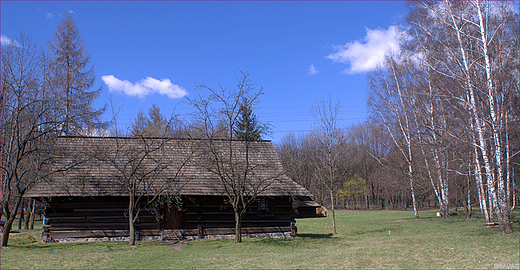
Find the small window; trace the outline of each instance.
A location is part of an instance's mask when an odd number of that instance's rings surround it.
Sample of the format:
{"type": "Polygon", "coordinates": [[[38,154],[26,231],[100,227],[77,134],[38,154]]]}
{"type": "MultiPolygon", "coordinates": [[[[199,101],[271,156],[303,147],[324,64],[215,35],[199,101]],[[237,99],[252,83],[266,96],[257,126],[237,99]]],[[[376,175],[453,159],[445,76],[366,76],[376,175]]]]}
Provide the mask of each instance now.
{"type": "Polygon", "coordinates": [[[272,208],[272,203],[266,200],[260,200],[259,205],[259,215],[262,216],[272,216],[273,214],[272,208]]]}

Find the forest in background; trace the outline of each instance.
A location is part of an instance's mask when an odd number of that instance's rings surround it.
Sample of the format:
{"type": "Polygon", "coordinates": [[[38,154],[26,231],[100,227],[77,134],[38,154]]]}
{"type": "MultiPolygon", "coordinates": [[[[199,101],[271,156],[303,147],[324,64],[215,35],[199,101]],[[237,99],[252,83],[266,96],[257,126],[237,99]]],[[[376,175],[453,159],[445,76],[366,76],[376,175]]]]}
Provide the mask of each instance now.
{"type": "Polygon", "coordinates": [[[402,51],[387,53],[385,63],[367,76],[369,119],[362,123],[348,127],[338,127],[336,123],[339,101],[331,97],[327,100],[317,102],[313,111],[318,124],[313,132],[301,136],[289,135],[276,146],[288,175],[310,190],[320,203],[333,206],[339,203],[353,210],[358,205],[372,209],[413,209],[418,218],[417,208],[438,207],[441,215],[448,218],[450,208],[463,207],[469,219],[472,207],[479,207],[488,222],[498,222],[503,232],[511,233],[510,212],[518,202],[519,142],[519,32],[518,9],[512,2],[492,1],[446,1],[424,2],[407,2],[408,11],[405,24],[401,28],[402,51]]]}

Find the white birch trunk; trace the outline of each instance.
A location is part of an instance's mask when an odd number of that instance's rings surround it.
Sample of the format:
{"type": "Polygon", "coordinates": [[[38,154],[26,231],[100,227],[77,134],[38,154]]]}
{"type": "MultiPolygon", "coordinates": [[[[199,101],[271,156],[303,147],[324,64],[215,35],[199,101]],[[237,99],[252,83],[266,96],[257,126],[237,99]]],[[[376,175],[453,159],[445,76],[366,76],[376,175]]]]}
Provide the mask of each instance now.
{"type": "MultiPolygon", "coordinates": [[[[394,63],[390,63],[392,70],[394,79],[396,83],[402,110],[397,109],[392,102],[385,97],[385,93],[378,89],[380,97],[384,100],[389,109],[393,111],[397,119],[397,123],[399,126],[399,130],[404,139],[405,139],[406,149],[403,149],[403,147],[398,141],[396,132],[393,131],[387,119],[388,116],[383,114],[380,108],[378,110],[379,115],[383,121],[388,132],[392,140],[403,156],[408,166],[408,171],[405,173],[408,178],[414,211],[414,215],[417,219],[419,217],[416,206],[415,194],[413,186],[413,175],[412,160],[411,143],[409,123],[404,103],[399,83],[399,80],[395,71],[394,63]]],[[[387,88],[386,90],[388,95],[392,96],[391,90],[387,88]]]]}
{"type": "Polygon", "coordinates": [[[455,18],[450,6],[449,1],[446,0],[445,2],[450,11],[450,15],[453,23],[453,28],[455,29],[462,59],[462,62],[464,70],[464,78],[466,82],[466,87],[469,93],[470,98],[469,103],[470,111],[474,120],[479,143],[478,146],[481,151],[484,162],[484,166],[488,185],[488,193],[490,201],[490,205],[495,205],[497,201],[496,191],[494,187],[495,183],[495,179],[490,160],[488,148],[484,133],[484,128],[477,109],[476,94],[469,74],[471,74],[468,61],[466,56],[466,52],[464,48],[464,44],[462,41],[461,32],[455,18]]]}
{"type": "Polygon", "coordinates": [[[505,162],[506,168],[506,189],[507,203],[508,207],[511,207],[512,203],[511,192],[511,174],[510,161],[511,163],[510,156],[510,144],[508,128],[507,123],[507,119],[506,118],[505,125],[506,148],[506,158],[505,162]]]}
{"type": "MultiPolygon", "coordinates": [[[[417,113],[414,111],[415,120],[417,129],[417,136],[419,144],[428,175],[431,184],[439,204],[441,215],[444,217],[448,217],[447,205],[445,202],[444,192],[441,191],[442,183],[442,177],[440,174],[440,170],[438,157],[436,148],[435,146],[431,147],[434,152],[434,161],[436,165],[436,170],[438,174],[437,183],[434,181],[434,177],[432,174],[430,165],[424,149],[424,145],[421,133],[419,129],[419,125],[417,113]]],[[[435,130],[435,126],[433,120],[433,105],[430,100],[430,120],[432,124],[429,128],[432,130],[435,130]]],[[[433,143],[437,142],[436,141],[435,132],[433,132],[433,143]]]]}
{"type": "Polygon", "coordinates": [[[488,53],[488,44],[480,5],[480,1],[476,1],[479,20],[479,28],[481,36],[482,48],[482,54],[484,58],[487,83],[489,110],[491,121],[491,130],[494,143],[493,147],[494,147],[497,189],[496,192],[492,189],[492,196],[497,196],[494,200],[496,203],[495,210],[501,229],[504,233],[512,233],[512,229],[509,220],[509,208],[507,204],[504,181],[503,168],[503,151],[500,136],[500,131],[499,122],[496,111],[496,105],[495,98],[497,94],[493,84],[491,69],[491,66],[488,53]]]}
{"type": "MultiPolygon", "coordinates": [[[[495,213],[494,210],[495,209],[494,202],[492,200],[491,196],[488,195],[488,201],[489,207],[488,212],[489,210],[489,216],[490,222],[494,222],[495,213]]],[[[489,186],[487,192],[489,193],[489,186]]]]}
{"type": "Polygon", "coordinates": [[[415,195],[413,183],[412,153],[411,138],[411,130],[407,112],[409,108],[405,104],[403,95],[401,87],[399,83],[399,79],[396,73],[394,64],[392,62],[392,69],[394,77],[396,84],[396,90],[398,91],[399,101],[400,101],[402,110],[400,115],[398,115],[399,123],[400,128],[404,138],[405,138],[408,155],[405,155],[408,165],[408,174],[411,194],[414,212],[414,217],[419,219],[418,211],[417,211],[415,195]],[[404,117],[404,124],[402,121],[400,116],[404,117]]]}
{"type": "Polygon", "coordinates": [[[474,154],[475,161],[474,165],[475,177],[476,182],[479,195],[479,202],[481,209],[481,211],[484,215],[487,223],[491,222],[488,210],[487,201],[486,191],[484,188],[483,182],[482,175],[480,171],[480,162],[478,156],[477,148],[474,148],[475,153],[474,154]]]}

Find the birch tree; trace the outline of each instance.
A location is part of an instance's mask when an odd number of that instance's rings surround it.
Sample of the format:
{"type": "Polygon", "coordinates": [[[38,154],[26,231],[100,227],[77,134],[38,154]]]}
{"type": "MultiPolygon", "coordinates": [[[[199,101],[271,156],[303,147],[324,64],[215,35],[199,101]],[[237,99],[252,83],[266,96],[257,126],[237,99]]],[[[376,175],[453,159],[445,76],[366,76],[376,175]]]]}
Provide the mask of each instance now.
{"type": "Polygon", "coordinates": [[[434,57],[428,68],[440,75],[441,80],[453,81],[452,86],[457,86],[445,90],[454,104],[469,115],[467,121],[470,132],[474,134],[474,141],[470,142],[475,148],[474,160],[475,166],[474,172],[481,200],[480,204],[484,207],[482,194],[486,193],[490,208],[496,216],[502,230],[506,233],[511,233],[507,203],[505,163],[505,133],[504,116],[510,113],[503,106],[504,98],[518,87],[514,80],[505,80],[506,85],[498,78],[518,78],[518,67],[511,66],[510,62],[518,61],[518,30],[518,16],[510,2],[492,2],[470,1],[458,2],[445,1],[432,3],[428,2],[413,3],[412,7],[417,16],[411,19],[413,30],[420,35],[429,37],[435,46],[435,56],[431,51],[427,52],[434,57]],[[431,23],[421,24],[420,16],[428,19],[431,23]],[[485,185],[487,190],[483,192],[485,185]]]}
{"type": "Polygon", "coordinates": [[[387,57],[384,68],[380,68],[369,76],[369,106],[379,120],[380,119],[406,163],[406,167],[403,171],[408,180],[410,189],[415,218],[419,217],[416,201],[414,185],[414,170],[413,166],[414,160],[413,148],[412,143],[414,134],[413,119],[411,115],[413,108],[413,103],[411,103],[407,96],[411,95],[410,90],[405,87],[406,80],[404,76],[404,70],[399,67],[395,59],[391,57],[387,57]]]}

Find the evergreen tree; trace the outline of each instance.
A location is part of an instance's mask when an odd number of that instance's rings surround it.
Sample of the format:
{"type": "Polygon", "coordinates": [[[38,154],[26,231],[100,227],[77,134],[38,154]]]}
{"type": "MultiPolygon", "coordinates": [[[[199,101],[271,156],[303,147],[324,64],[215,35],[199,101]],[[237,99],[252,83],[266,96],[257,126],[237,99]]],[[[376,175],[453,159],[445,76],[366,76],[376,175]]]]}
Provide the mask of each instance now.
{"type": "Polygon", "coordinates": [[[234,131],[236,139],[241,140],[252,141],[261,140],[262,127],[260,126],[256,116],[253,112],[251,106],[247,99],[244,99],[240,106],[239,118],[234,131]]]}

